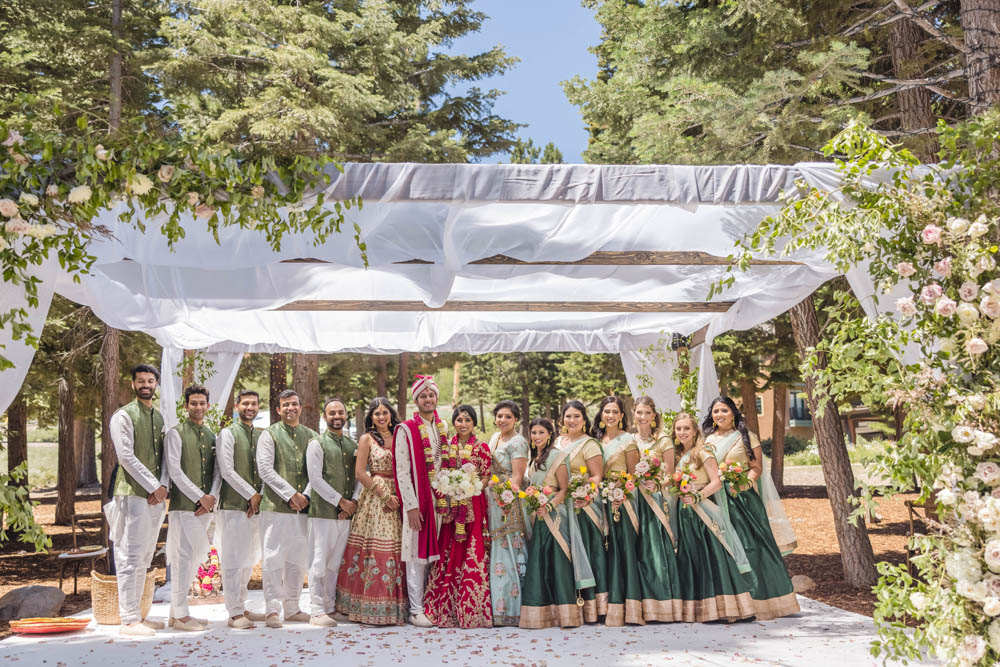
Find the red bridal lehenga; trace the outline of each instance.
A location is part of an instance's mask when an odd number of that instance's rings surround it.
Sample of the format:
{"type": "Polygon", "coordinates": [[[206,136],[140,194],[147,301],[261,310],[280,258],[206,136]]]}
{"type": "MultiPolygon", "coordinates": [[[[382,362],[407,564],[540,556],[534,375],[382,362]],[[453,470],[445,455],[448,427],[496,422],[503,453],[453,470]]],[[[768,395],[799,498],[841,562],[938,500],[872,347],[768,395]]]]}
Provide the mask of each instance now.
{"type": "Polygon", "coordinates": [[[399,509],[388,510],[379,494],[398,498],[393,480],[394,462],[393,455],[382,443],[377,433],[371,433],[373,442],[369,455],[368,466],[373,482],[371,487],[363,491],[352,524],[338,579],[335,610],[348,616],[351,621],[375,625],[405,624],[409,615],[404,570],[400,558],[402,525],[399,509]]]}
{"type": "MultiPolygon", "coordinates": [[[[471,509],[469,520],[464,524],[465,536],[455,529],[459,524],[452,520],[444,520],[441,525],[438,542],[441,556],[431,567],[424,598],[425,615],[438,627],[458,627],[465,628],[492,627],[492,617],[489,566],[488,515],[486,496],[482,493],[470,499],[471,509]]],[[[474,464],[480,477],[488,476],[491,469],[491,454],[487,444],[475,441],[468,456],[465,456],[466,445],[459,445],[454,438],[451,447],[460,454],[450,460],[448,467],[459,467],[468,461],[474,464]]]]}

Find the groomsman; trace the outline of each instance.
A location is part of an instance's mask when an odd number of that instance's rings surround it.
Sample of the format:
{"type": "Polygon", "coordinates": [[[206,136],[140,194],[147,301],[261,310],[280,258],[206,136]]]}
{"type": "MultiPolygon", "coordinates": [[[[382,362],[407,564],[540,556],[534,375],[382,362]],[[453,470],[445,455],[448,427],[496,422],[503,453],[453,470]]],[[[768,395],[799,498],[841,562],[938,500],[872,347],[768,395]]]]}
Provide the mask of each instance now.
{"type": "Polygon", "coordinates": [[[215,436],[203,422],[209,408],[209,392],[204,386],[192,385],[184,390],[184,405],[188,418],[167,431],[164,440],[167,467],[171,486],[166,549],[168,565],[171,569],[171,608],[169,625],[177,630],[198,631],[207,629],[207,621],[189,616],[188,595],[199,566],[207,557],[210,544],[208,529],[220,492],[221,478],[215,464],[215,436]]]}
{"type": "Polygon", "coordinates": [[[424,613],[423,598],[425,589],[427,564],[440,558],[437,540],[439,525],[429,478],[440,470],[442,453],[440,440],[447,437],[446,426],[443,433],[438,430],[436,409],[439,391],[433,377],[417,375],[411,389],[411,395],[417,408],[417,414],[395,428],[394,447],[396,480],[406,519],[403,524],[401,559],[406,565],[406,576],[410,609],[410,624],[421,627],[429,627],[433,625],[424,613]]]}
{"type": "Polygon", "coordinates": [[[166,467],[162,465],[164,421],[161,413],[151,405],[160,377],[156,367],[142,364],[133,367],[131,384],[136,399],[114,412],[109,423],[109,431],[119,464],[113,484],[113,500],[105,505],[109,526],[109,537],[114,543],[114,556],[117,578],[121,635],[151,636],[164,624],[142,618],[140,604],[146,576],[163,521],[169,482],[166,467]]]}
{"type": "Polygon", "coordinates": [[[308,622],[311,617],[300,609],[299,601],[307,568],[310,562],[307,516],[306,510],[309,504],[305,454],[309,442],[319,437],[315,431],[299,423],[301,406],[298,394],[289,388],[278,394],[278,411],[281,421],[270,426],[259,437],[256,454],[258,470],[264,485],[261,503],[262,557],[262,576],[266,607],[266,626],[273,628],[282,628],[281,611],[286,622],[308,622]]]}
{"type": "Polygon", "coordinates": [[[254,427],[253,422],[259,411],[259,395],[254,391],[242,390],[236,398],[239,420],[221,431],[217,439],[216,463],[223,481],[217,514],[218,544],[220,556],[222,587],[229,619],[228,626],[237,629],[252,629],[254,621],[263,621],[266,615],[246,611],[247,587],[254,566],[260,559],[261,551],[258,513],[262,496],[260,492],[261,483],[255,459],[256,449],[262,430],[254,427]]]}
{"type": "Polygon", "coordinates": [[[337,620],[348,620],[345,616],[335,614],[335,599],[338,576],[350,529],[350,520],[357,508],[357,501],[363,487],[355,478],[355,462],[357,443],[343,432],[347,419],[347,408],[340,399],[329,399],[324,406],[324,415],[328,428],[320,437],[309,442],[306,454],[308,478],[311,491],[308,522],[309,544],[312,561],[308,576],[311,601],[311,624],[329,627],[337,625],[337,620]]]}

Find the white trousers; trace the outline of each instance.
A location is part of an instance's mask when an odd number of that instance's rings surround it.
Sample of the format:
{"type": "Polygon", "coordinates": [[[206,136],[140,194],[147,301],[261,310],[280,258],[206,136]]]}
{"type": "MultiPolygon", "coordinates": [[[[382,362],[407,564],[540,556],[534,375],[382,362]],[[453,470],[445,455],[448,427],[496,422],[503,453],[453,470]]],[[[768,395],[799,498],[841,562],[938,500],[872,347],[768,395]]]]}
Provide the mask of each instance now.
{"type": "Polygon", "coordinates": [[[336,589],[340,568],[346,547],[351,525],[350,520],[337,520],[321,518],[309,518],[308,525],[310,551],[312,558],[308,576],[308,583],[310,595],[311,616],[335,612],[336,589]]]}
{"type": "Polygon", "coordinates": [[[424,614],[423,598],[425,590],[427,563],[426,561],[418,561],[416,562],[406,562],[406,574],[407,588],[411,615],[424,614]]]}
{"type": "Polygon", "coordinates": [[[170,567],[171,577],[171,617],[180,619],[189,616],[188,599],[191,586],[197,574],[199,565],[207,559],[210,546],[208,528],[212,518],[211,514],[196,516],[193,511],[169,511],[168,516],[168,533],[166,545],[167,562],[170,567]]]}
{"type": "Polygon", "coordinates": [[[261,524],[263,553],[262,562],[262,578],[267,614],[280,614],[283,610],[286,617],[301,611],[299,601],[310,559],[308,532],[308,516],[302,513],[261,512],[261,524]]]}
{"type": "Polygon", "coordinates": [[[114,556],[117,580],[121,624],[132,624],[141,621],[141,599],[147,571],[150,566],[166,507],[164,503],[149,505],[145,498],[133,496],[115,496],[114,501],[117,525],[111,532],[119,537],[114,541],[114,556]]]}
{"type": "Polygon", "coordinates": [[[221,576],[225,604],[230,617],[242,616],[246,610],[247,587],[255,564],[261,560],[260,529],[260,521],[259,514],[249,519],[245,512],[236,510],[218,510],[216,514],[217,529],[216,536],[216,545],[219,552],[221,576]]]}

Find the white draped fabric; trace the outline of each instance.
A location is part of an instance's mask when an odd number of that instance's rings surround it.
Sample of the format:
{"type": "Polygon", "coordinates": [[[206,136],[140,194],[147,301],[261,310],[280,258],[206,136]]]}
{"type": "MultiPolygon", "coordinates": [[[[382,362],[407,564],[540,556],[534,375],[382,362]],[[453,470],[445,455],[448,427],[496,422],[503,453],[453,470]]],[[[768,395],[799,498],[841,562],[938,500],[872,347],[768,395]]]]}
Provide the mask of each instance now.
{"type": "MultiPolygon", "coordinates": [[[[671,333],[689,335],[708,325],[707,343],[694,350],[701,383],[700,402],[718,391],[710,348],[712,338],[728,330],[749,328],[785,311],[838,273],[813,252],[794,255],[798,264],[754,266],[714,301],[734,302],[725,312],[618,312],[289,311],[276,309],[299,300],[411,300],[435,308],[449,301],[503,301],[705,302],[711,285],[728,274],[723,265],[470,264],[500,254],[526,262],[574,262],[600,251],[684,251],[727,257],[742,236],[780,208],[779,195],[797,179],[830,184],[838,182],[834,165],[692,167],[654,166],[349,164],[324,188],[325,202],[360,194],[365,206],[347,211],[344,231],[315,246],[307,235],[290,235],[275,252],[257,230],[222,229],[217,243],[202,221],[184,220],[186,235],[171,251],[158,230],[164,218],[145,219],[145,233],[118,221],[119,210],[105,211],[98,220],[112,231],[111,238],[95,241],[88,249],[98,260],[79,282],[60,272],[40,273],[46,295],[53,290],[90,308],[112,327],[149,332],[163,347],[163,399],[168,406],[180,394],[179,379],[170,379],[184,349],[202,349],[216,364],[210,388],[214,402],[228,395],[242,353],[280,351],[397,353],[403,351],[462,351],[472,353],[523,351],[620,352],[634,391],[643,365],[638,350],[671,333]],[[350,232],[356,224],[367,247],[368,268],[350,232]]],[[[0,374],[0,409],[5,409],[22,382],[32,351],[13,349],[7,327],[0,334],[15,368],[0,374]]],[[[670,366],[652,364],[650,393],[666,408],[675,400],[670,366]]],[[[20,288],[3,285],[4,304],[13,300],[20,288]]],[[[48,301],[32,314],[40,323],[48,301]]]]}

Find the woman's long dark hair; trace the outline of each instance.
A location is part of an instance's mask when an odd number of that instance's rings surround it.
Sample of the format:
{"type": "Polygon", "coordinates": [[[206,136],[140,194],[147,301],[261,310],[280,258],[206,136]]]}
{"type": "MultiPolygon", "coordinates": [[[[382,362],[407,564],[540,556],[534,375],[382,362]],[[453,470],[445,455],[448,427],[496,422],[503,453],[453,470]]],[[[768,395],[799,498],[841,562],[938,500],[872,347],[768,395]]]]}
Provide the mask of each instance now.
{"type": "Polygon", "coordinates": [[[390,412],[389,432],[393,433],[396,427],[401,423],[395,409],[388,399],[384,397],[375,397],[368,406],[364,422],[365,431],[371,435],[384,449],[387,444],[383,442],[381,437],[374,425],[373,419],[373,415],[379,406],[385,406],[390,412]]]}
{"type": "Polygon", "coordinates": [[[725,396],[718,396],[713,400],[708,408],[708,413],[702,425],[703,432],[706,436],[710,435],[716,431],[716,427],[712,415],[712,410],[714,405],[721,402],[727,406],[732,412],[734,416],[734,428],[740,432],[745,450],[750,461],[755,459],[754,453],[749,431],[744,418],[732,398],[725,396]]]}
{"type": "Polygon", "coordinates": [[[617,396],[607,396],[599,403],[591,431],[591,435],[600,442],[606,434],[608,428],[600,426],[603,419],[603,410],[605,406],[611,403],[616,403],[621,413],[621,431],[628,431],[629,427],[628,418],[626,414],[623,400],[617,396]]]}
{"type": "Polygon", "coordinates": [[[531,429],[536,426],[541,426],[549,432],[549,437],[545,446],[541,450],[535,449],[533,441],[531,444],[531,451],[529,465],[538,464],[534,467],[540,471],[545,470],[546,462],[549,454],[554,446],[556,433],[554,424],[548,418],[536,418],[529,423],[529,439],[531,429]]]}
{"type": "Polygon", "coordinates": [[[583,432],[585,436],[591,432],[591,423],[586,411],[584,404],[581,401],[573,399],[575,400],[570,400],[564,405],[560,414],[560,424],[564,424],[564,418],[568,409],[575,409],[579,411],[583,417],[584,423],[584,427],[583,432]]]}

